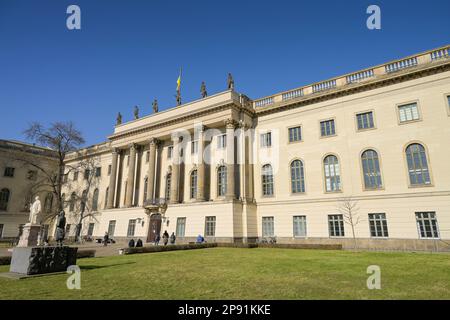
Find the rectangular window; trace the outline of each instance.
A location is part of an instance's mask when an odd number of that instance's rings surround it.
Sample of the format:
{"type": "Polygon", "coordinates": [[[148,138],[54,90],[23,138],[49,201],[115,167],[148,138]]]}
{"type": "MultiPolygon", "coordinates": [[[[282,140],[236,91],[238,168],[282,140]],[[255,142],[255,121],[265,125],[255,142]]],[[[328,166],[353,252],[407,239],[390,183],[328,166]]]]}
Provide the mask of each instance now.
{"type": "Polygon", "coordinates": [[[68,174],[64,174],[63,177],[62,181],[63,183],[67,183],[68,179],[68,174]]]}
{"type": "Polygon", "coordinates": [[[169,146],[167,150],[167,158],[170,159],[172,158],[173,154],[173,146],[169,146]]]}
{"type": "Polygon", "coordinates": [[[191,154],[197,154],[198,152],[198,141],[192,141],[191,144],[191,154]]]}
{"type": "Polygon", "coordinates": [[[75,171],[73,174],[73,181],[77,181],[78,179],[78,171],[75,171]]]}
{"type": "Polygon", "coordinates": [[[369,214],[369,222],[371,237],[388,237],[388,230],[386,217],[385,213],[378,213],[374,214],[369,214]]]}
{"type": "Polygon", "coordinates": [[[417,225],[420,237],[421,238],[439,238],[439,235],[437,221],[436,217],[435,212],[416,212],[416,217],[417,225]]]}
{"type": "Polygon", "coordinates": [[[95,176],[97,177],[101,177],[101,167],[96,167],[95,172],[95,176]]]}
{"type": "Polygon", "coordinates": [[[417,103],[409,103],[411,104],[402,105],[398,107],[400,121],[401,123],[418,120],[419,118],[419,114],[418,107],[417,103]]]}
{"type": "Polygon", "coordinates": [[[335,122],[332,118],[331,120],[321,121],[320,123],[321,135],[322,137],[331,136],[335,135],[335,122]]]}
{"type": "Polygon", "coordinates": [[[130,155],[127,155],[126,158],[127,159],[126,164],[127,168],[129,165],[130,159],[130,155]]]}
{"type": "Polygon", "coordinates": [[[90,169],[86,169],[84,172],[84,179],[87,180],[89,179],[90,175],[90,171],[91,171],[90,169]]]}
{"type": "Polygon", "coordinates": [[[262,217],[262,236],[265,237],[273,237],[274,235],[274,217],[262,217]]]}
{"type": "Polygon", "coordinates": [[[294,237],[306,237],[306,216],[294,216],[293,219],[293,231],[294,237]]]}
{"type": "Polygon", "coordinates": [[[221,135],[217,136],[217,145],[218,149],[222,149],[226,148],[226,134],[221,135]]]}
{"type": "Polygon", "coordinates": [[[357,124],[358,130],[361,130],[374,128],[373,112],[364,112],[366,113],[361,113],[356,115],[357,119],[357,124]]]}
{"type": "Polygon", "coordinates": [[[134,219],[130,219],[129,222],[127,232],[127,237],[133,237],[135,234],[136,220],[134,219]]]}
{"type": "Polygon", "coordinates": [[[215,236],[216,218],[215,216],[205,217],[205,236],[211,237],[215,236]]]}
{"type": "Polygon", "coordinates": [[[93,223],[89,223],[88,229],[87,236],[92,237],[94,229],[95,224],[93,223]]]}
{"type": "Polygon", "coordinates": [[[4,224],[0,224],[0,238],[3,238],[3,234],[4,224]]]}
{"type": "Polygon", "coordinates": [[[37,179],[37,174],[38,174],[36,170],[29,170],[27,174],[27,179],[32,181],[36,181],[37,179]]]}
{"type": "Polygon", "coordinates": [[[299,126],[297,127],[290,128],[288,129],[289,133],[289,142],[295,142],[300,141],[302,140],[301,131],[301,127],[299,126]]]}
{"type": "Polygon", "coordinates": [[[112,165],[108,165],[108,176],[110,176],[112,171],[112,165]]]}
{"type": "Polygon", "coordinates": [[[15,168],[11,167],[6,167],[4,171],[4,177],[14,177],[15,168]]]}
{"type": "Polygon", "coordinates": [[[116,220],[110,220],[109,223],[108,230],[108,234],[110,238],[114,236],[116,223],[116,220]]]}
{"type": "Polygon", "coordinates": [[[149,161],[150,154],[148,150],[146,153],[145,162],[148,163],[149,161]]]}
{"type": "Polygon", "coordinates": [[[260,135],[260,143],[261,147],[271,147],[271,132],[267,132],[260,135]]]}
{"type": "Polygon", "coordinates": [[[448,110],[450,113],[450,95],[448,95],[447,98],[447,104],[448,110]]]}
{"type": "Polygon", "coordinates": [[[329,215],[328,217],[329,227],[329,231],[330,237],[344,237],[345,235],[344,230],[344,226],[343,215],[329,215]]]}
{"type": "Polygon", "coordinates": [[[183,237],[185,236],[186,218],[184,217],[180,218],[177,218],[176,233],[176,237],[183,237]]]}

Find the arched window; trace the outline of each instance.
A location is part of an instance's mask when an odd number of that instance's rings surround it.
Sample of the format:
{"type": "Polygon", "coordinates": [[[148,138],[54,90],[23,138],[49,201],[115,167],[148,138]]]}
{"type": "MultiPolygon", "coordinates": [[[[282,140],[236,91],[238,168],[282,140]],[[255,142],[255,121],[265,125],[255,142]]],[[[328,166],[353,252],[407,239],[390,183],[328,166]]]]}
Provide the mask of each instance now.
{"type": "Polygon", "coordinates": [[[332,155],[328,155],[324,160],[324,170],[326,186],[326,191],[329,192],[336,192],[341,190],[340,167],[339,162],[336,156],[332,155]]]}
{"type": "Polygon", "coordinates": [[[305,191],[305,182],[304,169],[303,162],[300,160],[296,160],[292,161],[290,166],[291,172],[291,192],[294,193],[304,193],[305,191]]]}
{"type": "Polygon", "coordinates": [[[166,177],[166,200],[169,200],[170,198],[171,181],[171,173],[168,173],[166,177]]]}
{"type": "Polygon", "coordinates": [[[147,199],[148,183],[148,177],[145,177],[144,182],[144,189],[143,198],[144,204],[147,199]]]}
{"type": "Polygon", "coordinates": [[[96,188],[94,191],[92,201],[92,211],[98,211],[98,207],[99,193],[99,189],[96,188]]]}
{"type": "Polygon", "coordinates": [[[415,143],[409,145],[406,149],[406,154],[409,176],[411,186],[412,185],[427,185],[431,183],[426,154],[425,149],[421,144],[415,143]]]}
{"type": "Polygon", "coordinates": [[[364,179],[365,189],[378,189],[382,187],[381,171],[380,168],[378,155],[376,151],[372,150],[367,150],[362,153],[361,157],[362,165],[364,179]]]}
{"type": "Polygon", "coordinates": [[[218,192],[218,196],[225,196],[227,191],[227,170],[225,166],[221,166],[218,168],[217,175],[217,182],[218,192]]]}
{"type": "Polygon", "coordinates": [[[71,195],[70,200],[69,210],[70,212],[74,212],[75,208],[76,198],[76,194],[74,191],[71,195]]]}
{"type": "Polygon", "coordinates": [[[52,193],[48,193],[46,196],[44,203],[44,212],[47,213],[51,213],[52,208],[53,204],[53,195],[52,193]]]}
{"type": "Polygon", "coordinates": [[[267,164],[262,167],[262,185],[263,195],[266,196],[270,196],[274,194],[273,172],[271,164],[267,164]]]}
{"type": "Polygon", "coordinates": [[[190,197],[191,199],[195,199],[197,196],[197,170],[193,170],[191,173],[190,178],[190,197]]]}
{"type": "Polygon", "coordinates": [[[7,211],[8,204],[10,196],[10,190],[5,188],[0,191],[0,211],[7,211]]]}
{"type": "Polygon", "coordinates": [[[107,187],[105,193],[105,202],[104,207],[106,210],[108,203],[109,191],[109,187],[107,187]]]}
{"type": "Polygon", "coordinates": [[[80,212],[84,212],[86,208],[87,196],[87,190],[84,190],[82,193],[82,195],[80,205],[80,212]]]}

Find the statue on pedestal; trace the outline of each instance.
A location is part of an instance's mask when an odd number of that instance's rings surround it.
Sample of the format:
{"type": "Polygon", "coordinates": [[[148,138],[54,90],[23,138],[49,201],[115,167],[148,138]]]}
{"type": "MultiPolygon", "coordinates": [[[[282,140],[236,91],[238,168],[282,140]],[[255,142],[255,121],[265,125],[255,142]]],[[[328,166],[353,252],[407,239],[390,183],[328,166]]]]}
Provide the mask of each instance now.
{"type": "Polygon", "coordinates": [[[153,103],[152,104],[153,108],[153,112],[156,113],[158,112],[158,104],[157,99],[154,99],[153,103]]]}
{"type": "Polygon", "coordinates": [[[200,89],[202,98],[208,97],[207,96],[207,92],[205,83],[204,80],[201,84],[201,88],[200,89]]]}
{"type": "Polygon", "coordinates": [[[39,199],[39,196],[36,196],[34,202],[30,204],[30,210],[29,223],[32,225],[36,225],[37,223],[37,217],[39,213],[40,215],[41,209],[41,203],[39,199]]]}
{"type": "Polygon", "coordinates": [[[228,73],[228,77],[227,81],[228,89],[230,90],[234,90],[234,80],[231,74],[232,73],[228,73]]]}
{"type": "Polygon", "coordinates": [[[134,109],[134,117],[135,121],[137,119],[139,119],[139,110],[138,106],[135,106],[134,109]]]}
{"type": "Polygon", "coordinates": [[[58,216],[57,220],[56,229],[56,235],[55,240],[56,238],[57,245],[61,246],[63,245],[63,241],[65,237],[65,227],[66,223],[65,212],[63,211],[61,211],[58,216]]]}
{"type": "Polygon", "coordinates": [[[116,125],[118,125],[122,124],[122,116],[120,112],[119,112],[116,119],[116,125]]]}

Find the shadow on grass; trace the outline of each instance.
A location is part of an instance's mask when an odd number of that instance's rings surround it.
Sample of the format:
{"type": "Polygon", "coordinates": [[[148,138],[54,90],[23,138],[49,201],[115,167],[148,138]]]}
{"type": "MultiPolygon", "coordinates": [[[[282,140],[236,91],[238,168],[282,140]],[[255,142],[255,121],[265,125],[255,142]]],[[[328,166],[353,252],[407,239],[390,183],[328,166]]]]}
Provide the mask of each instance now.
{"type": "Polygon", "coordinates": [[[91,270],[107,268],[124,265],[135,264],[135,262],[124,262],[126,263],[121,263],[105,265],[84,265],[80,266],[80,269],[83,270],[91,270]]]}

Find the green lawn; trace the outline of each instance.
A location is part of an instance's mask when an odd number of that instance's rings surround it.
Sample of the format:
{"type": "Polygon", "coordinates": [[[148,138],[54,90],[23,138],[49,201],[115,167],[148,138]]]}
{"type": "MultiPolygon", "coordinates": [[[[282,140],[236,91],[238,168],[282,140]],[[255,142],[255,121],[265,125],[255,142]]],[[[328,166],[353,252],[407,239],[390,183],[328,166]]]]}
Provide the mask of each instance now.
{"type": "MultiPolygon", "coordinates": [[[[450,254],[353,252],[345,251],[326,251],[283,249],[252,249],[212,248],[195,250],[84,259],[78,261],[81,270],[81,290],[67,290],[66,283],[68,275],[64,274],[17,280],[0,278],[0,299],[450,299],[450,254]],[[367,275],[366,270],[369,265],[378,265],[381,269],[381,290],[368,290],[366,286],[367,275]]],[[[9,266],[0,266],[0,272],[8,271],[9,266]]]]}

